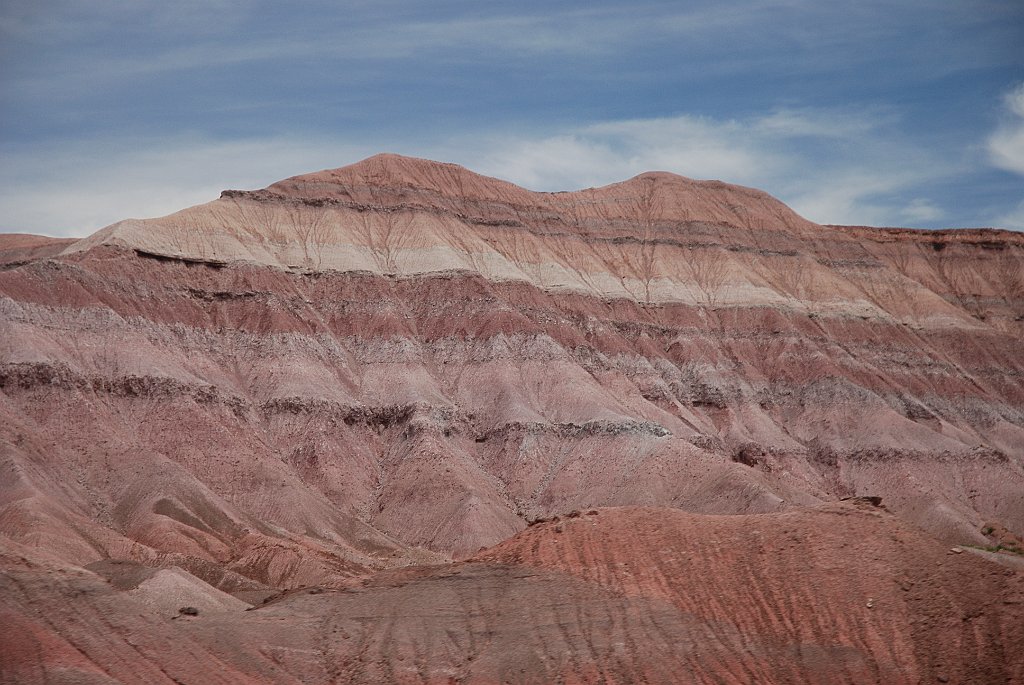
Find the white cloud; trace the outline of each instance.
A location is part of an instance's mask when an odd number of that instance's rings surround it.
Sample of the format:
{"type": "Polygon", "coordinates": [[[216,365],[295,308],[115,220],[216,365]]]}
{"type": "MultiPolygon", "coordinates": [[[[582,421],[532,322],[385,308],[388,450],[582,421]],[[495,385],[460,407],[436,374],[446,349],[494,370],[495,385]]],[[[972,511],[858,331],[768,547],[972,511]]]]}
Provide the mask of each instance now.
{"type": "Polygon", "coordinates": [[[944,211],[936,206],[929,200],[922,198],[915,198],[908,203],[901,211],[901,215],[907,220],[913,222],[929,222],[934,221],[945,215],[944,211]]]}
{"type": "Polygon", "coordinates": [[[1008,109],[1018,117],[1024,118],[1024,83],[1020,83],[1003,97],[1008,109]]]}
{"type": "Polygon", "coordinates": [[[820,223],[858,225],[892,225],[890,218],[893,210],[876,206],[865,200],[890,186],[884,179],[876,179],[869,175],[854,171],[840,177],[831,177],[828,183],[807,183],[804,191],[800,192],[789,200],[790,206],[801,215],[820,223]]]}
{"type": "Polygon", "coordinates": [[[947,176],[959,170],[951,163],[926,150],[912,148],[899,133],[888,133],[895,116],[890,111],[867,111],[795,109],[782,110],[744,120],[718,120],[693,116],[615,121],[585,126],[548,136],[504,137],[466,145],[467,151],[459,151],[454,159],[473,169],[539,190],[567,190],[619,181],[649,170],[664,170],[696,178],[713,178],[761,188],[779,197],[804,216],[817,222],[883,225],[927,224],[941,217],[945,212],[926,197],[902,197],[927,181],[947,176]]]}
{"type": "Polygon", "coordinates": [[[147,145],[103,141],[20,151],[2,150],[0,154],[0,231],[41,233],[60,236],[82,236],[121,219],[163,216],[183,208],[215,199],[225,188],[260,188],[287,176],[337,166],[339,159],[353,161],[377,151],[352,144],[283,139],[226,142],[180,138],[147,145]]]}
{"type": "Polygon", "coordinates": [[[994,226],[1000,228],[1005,228],[1020,231],[1024,231],[1024,201],[1022,201],[1012,210],[996,218],[994,222],[994,226]]]}
{"type": "Polygon", "coordinates": [[[803,178],[790,182],[801,187],[791,196],[784,193],[779,196],[802,216],[823,224],[867,225],[878,226],[902,226],[927,223],[942,215],[942,211],[921,199],[905,205],[900,199],[891,199],[894,192],[916,185],[924,179],[912,172],[893,168],[872,169],[870,163],[834,170],[823,179],[803,178]]]}
{"type": "Polygon", "coordinates": [[[713,177],[740,183],[750,182],[766,170],[779,165],[770,151],[757,149],[749,140],[743,141],[746,133],[742,126],[731,122],[720,123],[696,117],[681,117],[617,121],[587,126],[551,136],[502,137],[484,141],[482,153],[468,155],[467,165],[481,172],[502,177],[536,190],[566,190],[617,182],[646,171],[661,170],[702,178],[713,177]]]}
{"type": "Polygon", "coordinates": [[[883,124],[892,123],[898,119],[894,111],[877,108],[869,111],[849,111],[841,110],[823,111],[811,109],[782,109],[756,120],[756,129],[763,134],[790,137],[808,137],[842,139],[848,139],[866,136],[883,124]]]}
{"type": "Polygon", "coordinates": [[[1024,175],[1024,82],[1004,95],[1005,120],[989,138],[987,142],[987,146],[992,164],[1001,169],[1024,175]]]}
{"type": "Polygon", "coordinates": [[[802,109],[777,111],[740,121],[689,116],[611,121],[546,133],[511,135],[468,135],[429,145],[398,145],[369,140],[282,138],[228,142],[193,139],[138,141],[133,145],[104,141],[44,149],[0,150],[0,230],[80,236],[123,218],[157,216],[212,199],[224,188],[259,188],[286,176],[345,165],[379,151],[392,151],[462,164],[473,170],[538,190],[570,190],[620,181],[645,171],[662,170],[697,178],[712,178],[765,189],[816,222],[885,225],[928,224],[943,213],[915,187],[957,171],[931,153],[908,147],[897,133],[889,133],[890,113],[802,109]]]}

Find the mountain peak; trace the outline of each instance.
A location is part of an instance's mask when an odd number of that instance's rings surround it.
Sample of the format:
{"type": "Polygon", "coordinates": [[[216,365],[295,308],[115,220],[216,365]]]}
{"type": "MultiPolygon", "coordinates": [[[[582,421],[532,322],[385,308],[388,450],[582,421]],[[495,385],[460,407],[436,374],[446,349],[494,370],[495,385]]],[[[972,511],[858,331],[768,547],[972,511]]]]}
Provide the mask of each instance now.
{"type": "Polygon", "coordinates": [[[284,196],[309,199],[344,198],[368,191],[378,194],[403,190],[429,190],[444,196],[463,196],[468,192],[482,193],[487,195],[507,193],[513,189],[523,192],[529,192],[506,181],[482,176],[459,165],[390,153],[380,153],[349,165],[295,176],[270,185],[267,190],[284,196]]]}
{"type": "Polygon", "coordinates": [[[443,209],[458,205],[460,212],[474,213],[487,220],[487,212],[520,211],[524,208],[545,207],[548,211],[578,213],[581,206],[605,219],[635,221],[636,204],[646,202],[658,221],[683,224],[697,221],[746,228],[778,226],[797,231],[821,228],[799,216],[785,204],[764,191],[714,180],[697,180],[666,171],[647,171],[627,180],[600,187],[551,193],[531,191],[508,181],[479,174],[459,165],[389,153],[381,153],[347,166],[295,176],[273,184],[265,190],[287,198],[357,203],[374,206],[416,206],[429,209],[443,209]]]}
{"type": "Polygon", "coordinates": [[[527,281],[538,285],[652,301],[692,300],[695,295],[670,260],[670,251],[683,244],[720,245],[723,231],[737,231],[737,240],[756,243],[753,232],[796,250],[808,236],[832,231],[807,221],[765,192],[712,180],[696,180],[663,171],[652,171],[603,187],[556,193],[532,191],[504,180],[480,175],[459,165],[384,153],[347,166],[290,177],[258,191],[225,191],[219,200],[159,219],[119,222],[69,248],[73,253],[109,243],[146,252],[198,260],[235,261],[314,269],[406,274],[472,270],[490,279],[527,281]]]}

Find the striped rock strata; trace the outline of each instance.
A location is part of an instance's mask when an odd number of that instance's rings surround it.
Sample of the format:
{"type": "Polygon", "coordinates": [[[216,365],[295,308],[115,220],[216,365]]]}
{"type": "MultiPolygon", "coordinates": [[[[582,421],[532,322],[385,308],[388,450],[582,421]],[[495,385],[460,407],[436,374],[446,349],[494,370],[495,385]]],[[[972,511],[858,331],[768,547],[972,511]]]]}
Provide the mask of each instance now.
{"type": "Polygon", "coordinates": [[[171,555],[275,587],[294,587],[402,563],[470,554],[522,530],[530,518],[591,506],[660,505],[707,513],[769,512],[857,495],[880,496],[893,513],[950,542],[986,545],[985,524],[1024,532],[1024,235],[986,229],[935,232],[816,226],[761,191],[662,173],[646,173],[621,184],[569,193],[536,193],[450,165],[382,154],[350,167],[295,177],[258,191],[225,191],[220,199],[160,219],[123,221],[69,245],[18,236],[0,244],[0,532],[63,563],[84,565],[109,556],[161,564],[171,555]]]}
{"type": "Polygon", "coordinates": [[[5,649],[0,651],[0,681],[23,683],[340,683],[721,683],[952,683],[979,684],[1018,682],[1024,675],[1024,575],[991,562],[992,553],[949,548],[867,502],[846,502],[772,514],[703,516],[666,508],[594,509],[538,524],[468,561],[381,571],[343,587],[298,589],[278,594],[250,611],[231,611],[229,598],[211,588],[190,590],[182,574],[107,563],[96,574],[1,556],[7,570],[0,578],[5,649]],[[167,604],[170,593],[196,610],[170,619],[149,604],[167,604]]]}

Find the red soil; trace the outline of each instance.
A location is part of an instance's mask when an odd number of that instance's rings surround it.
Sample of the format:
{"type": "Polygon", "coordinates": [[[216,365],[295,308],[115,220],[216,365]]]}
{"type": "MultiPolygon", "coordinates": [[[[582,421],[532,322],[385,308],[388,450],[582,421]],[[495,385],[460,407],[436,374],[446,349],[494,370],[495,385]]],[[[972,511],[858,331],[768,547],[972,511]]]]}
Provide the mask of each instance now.
{"type": "Polygon", "coordinates": [[[0,659],[0,673],[14,681],[34,684],[63,673],[85,682],[180,682],[431,683],[566,682],[823,683],[1020,682],[1024,675],[1024,575],[958,549],[952,550],[869,504],[852,503],[770,515],[700,516],[669,509],[601,509],[542,523],[464,563],[382,572],[344,590],[307,589],[289,592],[249,612],[200,612],[197,617],[153,618],[127,592],[84,574],[22,565],[6,575],[7,615],[21,628],[0,659]]]}

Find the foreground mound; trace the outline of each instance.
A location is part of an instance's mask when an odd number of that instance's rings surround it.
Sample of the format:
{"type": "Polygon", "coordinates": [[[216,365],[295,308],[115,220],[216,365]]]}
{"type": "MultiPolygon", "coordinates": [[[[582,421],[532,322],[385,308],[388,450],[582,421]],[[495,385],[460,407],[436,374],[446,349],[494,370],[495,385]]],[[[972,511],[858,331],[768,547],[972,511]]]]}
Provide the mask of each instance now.
{"type": "Polygon", "coordinates": [[[600,509],[541,523],[463,563],[380,572],[342,589],[294,589],[250,611],[217,610],[171,619],[90,573],[10,562],[4,589],[7,625],[18,625],[18,638],[0,652],[0,670],[6,682],[43,682],[60,677],[67,682],[399,682],[403,683],[584,682],[800,682],[969,683],[1018,682],[1024,675],[1024,575],[973,550],[947,547],[867,503],[851,502],[808,510],[748,516],[702,516],[661,508],[600,509]]]}

